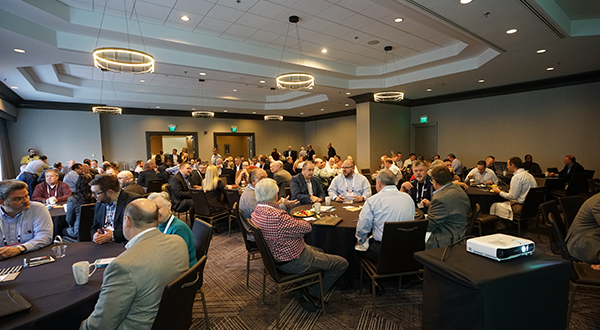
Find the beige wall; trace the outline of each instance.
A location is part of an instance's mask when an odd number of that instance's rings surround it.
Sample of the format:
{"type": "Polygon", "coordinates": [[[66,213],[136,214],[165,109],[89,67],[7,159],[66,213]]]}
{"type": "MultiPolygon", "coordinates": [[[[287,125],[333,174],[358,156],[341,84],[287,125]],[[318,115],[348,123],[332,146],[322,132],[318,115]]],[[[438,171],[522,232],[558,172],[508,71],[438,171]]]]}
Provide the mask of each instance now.
{"type": "Polygon", "coordinates": [[[525,154],[532,154],[535,161],[544,169],[548,167],[563,167],[564,156],[572,153],[585,168],[596,170],[595,178],[599,176],[600,166],[600,153],[598,149],[600,141],[600,83],[579,85],[477,99],[424,106],[411,108],[412,123],[418,123],[420,115],[429,115],[429,123],[438,122],[438,152],[443,158],[449,153],[455,153],[465,166],[472,167],[480,160],[491,154],[495,156],[497,161],[505,161],[513,155],[523,158],[525,154]]]}
{"type": "MultiPolygon", "coordinates": [[[[318,157],[322,157],[327,154],[327,143],[331,142],[337,153],[340,157],[344,158],[348,155],[356,156],[357,145],[356,116],[346,116],[342,117],[308,122],[305,123],[305,146],[311,144],[318,157]]],[[[297,150],[300,148],[293,147],[297,150]]]]}
{"type": "Polygon", "coordinates": [[[370,161],[369,168],[373,171],[377,169],[381,163],[380,159],[383,154],[390,156],[392,151],[397,152],[403,152],[403,158],[408,155],[407,151],[410,145],[410,129],[411,115],[410,108],[403,106],[388,104],[370,102],[370,154],[370,161]]]}

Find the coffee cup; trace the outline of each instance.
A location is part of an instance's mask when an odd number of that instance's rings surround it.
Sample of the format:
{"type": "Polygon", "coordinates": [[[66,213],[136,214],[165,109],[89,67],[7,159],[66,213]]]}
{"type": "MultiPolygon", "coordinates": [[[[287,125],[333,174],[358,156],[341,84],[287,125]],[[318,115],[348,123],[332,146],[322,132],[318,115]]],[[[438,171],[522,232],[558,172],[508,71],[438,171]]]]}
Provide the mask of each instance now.
{"type": "Polygon", "coordinates": [[[318,202],[314,204],[314,207],[315,211],[317,214],[321,212],[321,203],[318,203],[318,202]]]}
{"type": "Polygon", "coordinates": [[[83,285],[87,283],[91,275],[96,271],[97,265],[96,263],[91,264],[87,261],[80,261],[72,265],[74,277],[77,285],[83,285]],[[90,273],[90,267],[92,266],[95,268],[90,273]]]}
{"type": "Polygon", "coordinates": [[[325,204],[328,206],[332,205],[331,204],[331,198],[330,196],[326,196],[325,199],[325,204]]]}

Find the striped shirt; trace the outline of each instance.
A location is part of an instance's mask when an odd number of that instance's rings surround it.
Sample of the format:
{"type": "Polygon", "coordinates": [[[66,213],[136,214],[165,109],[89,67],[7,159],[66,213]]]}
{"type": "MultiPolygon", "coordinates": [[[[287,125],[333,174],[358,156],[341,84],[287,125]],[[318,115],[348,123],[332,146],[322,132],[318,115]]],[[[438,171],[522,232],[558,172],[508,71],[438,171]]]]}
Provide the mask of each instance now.
{"type": "Polygon", "coordinates": [[[304,239],[304,234],[309,232],[313,229],[308,222],[295,219],[279,208],[278,204],[266,203],[259,203],[252,214],[251,219],[252,223],[257,226],[261,230],[267,245],[277,263],[293,260],[298,258],[302,252],[305,246],[304,239]]]}

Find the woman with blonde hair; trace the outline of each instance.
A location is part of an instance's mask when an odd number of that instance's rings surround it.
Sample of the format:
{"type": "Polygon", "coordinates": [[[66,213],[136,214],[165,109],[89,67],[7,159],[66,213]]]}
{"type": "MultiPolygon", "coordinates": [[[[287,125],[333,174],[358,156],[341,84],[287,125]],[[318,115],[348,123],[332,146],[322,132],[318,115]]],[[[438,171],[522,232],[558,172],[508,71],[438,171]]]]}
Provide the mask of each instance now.
{"type": "Polygon", "coordinates": [[[225,187],[223,183],[219,178],[218,170],[215,165],[211,165],[207,168],[204,180],[202,185],[208,205],[211,211],[216,212],[224,210],[228,208],[228,205],[224,197],[224,191],[225,187]]]}

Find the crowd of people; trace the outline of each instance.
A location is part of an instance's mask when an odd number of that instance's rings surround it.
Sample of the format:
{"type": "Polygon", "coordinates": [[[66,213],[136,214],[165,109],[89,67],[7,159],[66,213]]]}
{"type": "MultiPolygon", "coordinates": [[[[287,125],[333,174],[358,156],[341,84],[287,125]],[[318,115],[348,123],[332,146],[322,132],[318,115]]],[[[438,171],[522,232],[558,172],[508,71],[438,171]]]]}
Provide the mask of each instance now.
{"type": "MultiPolygon", "coordinates": [[[[82,206],[95,202],[93,223],[90,232],[93,242],[100,244],[113,242],[126,244],[127,250],[106,269],[102,291],[95,310],[82,325],[82,329],[100,329],[112,325],[129,324],[136,329],[141,315],[151,325],[162,291],[142,297],[132,287],[140,286],[161,288],[197,262],[191,228],[195,214],[192,193],[194,189],[203,191],[211,211],[218,212],[230,209],[225,194],[226,184],[246,187],[239,199],[240,216],[260,228],[279,269],[290,274],[322,270],[324,291],[328,292],[348,267],[348,260],[305,244],[303,236],[312,230],[310,223],[292,217],[288,212],[298,205],[322,203],[327,199],[338,202],[364,202],[356,227],[356,254],[376,262],[379,257],[384,225],[387,221],[413,221],[416,208],[427,215],[428,227],[425,239],[427,249],[450,246],[465,236],[472,205],[465,191],[470,183],[493,185],[491,190],[507,201],[492,204],[491,213],[509,221],[519,216],[528,191],[538,186],[534,176],[543,172],[528,154],[524,158],[512,157],[501,168],[513,175],[507,192],[496,186],[507,173],[500,173],[493,155],[479,161],[469,171],[452,152],[443,160],[436,154],[430,161],[412,153],[404,161],[401,153],[381,156],[381,167],[371,175],[360,173],[352,156],[342,159],[329,142],[327,155],[318,158],[311,144],[297,152],[290,145],[281,155],[275,148],[271,154],[252,157],[222,157],[215,147],[209,160],[193,159],[185,149],[179,154],[175,148],[171,154],[158,153],[148,160],[136,162],[135,169],[120,171],[115,163],[85,159],[81,164],[69,159],[65,167],[59,161],[51,167],[46,164],[47,158],[31,149],[21,160],[22,170],[16,180],[0,181],[0,201],[4,242],[0,250],[0,259],[9,258],[50,245],[54,234],[77,239],[82,206]],[[67,202],[66,217],[53,221],[46,207],[67,202]],[[168,191],[146,193],[149,183],[157,181],[169,185],[168,191]],[[109,301],[128,301],[129,309],[115,308],[109,301]],[[172,212],[189,212],[189,217],[180,221],[172,212]],[[153,255],[152,261],[140,256],[153,255]]],[[[569,231],[567,242],[575,257],[590,263],[600,264],[600,196],[596,195],[588,200],[569,231]]],[[[317,286],[311,286],[294,294],[306,310],[315,311],[321,306],[317,286]]],[[[571,177],[584,169],[572,155],[567,155],[562,171],[548,171],[547,176],[571,177]]],[[[249,243],[255,245],[253,235],[248,235],[249,243]]]]}

